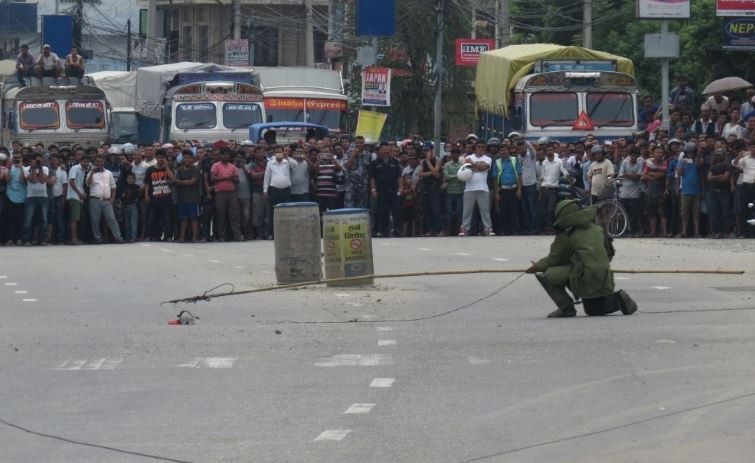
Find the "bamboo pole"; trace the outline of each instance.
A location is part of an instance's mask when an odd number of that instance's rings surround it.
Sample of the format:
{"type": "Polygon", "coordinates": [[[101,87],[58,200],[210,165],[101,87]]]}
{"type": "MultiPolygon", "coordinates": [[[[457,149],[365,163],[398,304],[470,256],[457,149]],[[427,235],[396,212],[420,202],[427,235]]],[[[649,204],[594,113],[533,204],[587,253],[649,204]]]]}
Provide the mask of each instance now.
{"type": "MultiPolygon", "coordinates": [[[[201,301],[208,301],[215,298],[297,288],[316,285],[342,283],[357,282],[369,279],[382,279],[424,276],[459,275],[472,274],[519,273],[525,273],[527,269],[472,269],[468,270],[452,270],[381,274],[325,279],[280,285],[264,287],[238,291],[232,291],[209,294],[210,290],[201,295],[170,300],[162,303],[175,304],[185,302],[195,303],[201,301]]],[[[645,269],[616,269],[612,273],[643,274],[704,274],[727,275],[740,275],[746,272],[742,270],[723,270],[717,269],[713,270],[697,269],[690,270],[668,269],[649,270],[645,269]]]]}

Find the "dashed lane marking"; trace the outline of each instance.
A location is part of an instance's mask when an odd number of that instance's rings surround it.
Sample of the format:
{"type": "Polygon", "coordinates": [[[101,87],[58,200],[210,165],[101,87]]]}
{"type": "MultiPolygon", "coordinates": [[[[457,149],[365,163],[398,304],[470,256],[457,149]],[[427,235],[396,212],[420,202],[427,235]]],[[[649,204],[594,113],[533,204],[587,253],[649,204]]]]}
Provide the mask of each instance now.
{"type": "Polygon", "coordinates": [[[190,361],[178,365],[179,368],[202,368],[225,369],[232,368],[235,362],[239,358],[235,357],[196,357],[190,361]]]}
{"type": "Polygon", "coordinates": [[[629,280],[632,278],[621,276],[616,276],[615,279],[616,280],[622,281],[623,280],[629,280]]]}
{"type": "Polygon", "coordinates": [[[492,258],[492,260],[500,262],[508,262],[511,260],[507,258],[503,258],[497,257],[499,258],[492,258]]]}
{"type": "Polygon", "coordinates": [[[393,365],[393,359],[391,355],[379,354],[370,354],[366,355],[354,354],[340,354],[332,357],[322,359],[314,364],[315,366],[322,367],[356,366],[368,366],[393,365]]]}
{"type": "Polygon", "coordinates": [[[211,263],[217,264],[221,263],[221,261],[214,259],[209,259],[208,262],[211,263]]]}
{"type": "Polygon", "coordinates": [[[5,275],[0,275],[0,279],[6,279],[9,277],[5,275]]]}
{"type": "Polygon", "coordinates": [[[376,404],[372,403],[355,403],[350,406],[343,414],[365,414],[371,411],[376,404]]]}
{"type": "Polygon", "coordinates": [[[374,388],[391,388],[395,381],[396,381],[395,378],[374,378],[370,384],[369,387],[374,388]]]}
{"type": "Polygon", "coordinates": [[[396,340],[378,340],[378,346],[382,347],[387,346],[394,346],[397,344],[396,340]]]}
{"type": "Polygon", "coordinates": [[[454,253],[454,255],[459,256],[470,256],[473,254],[462,252],[456,252],[458,253],[454,253]]]}
{"type": "Polygon", "coordinates": [[[428,252],[433,250],[429,248],[428,248],[417,248],[418,251],[428,252]]]}
{"type": "Polygon", "coordinates": [[[233,268],[236,269],[243,269],[244,267],[240,265],[234,265],[233,268]]]}
{"type": "Polygon", "coordinates": [[[37,302],[37,299],[35,298],[26,298],[22,299],[22,302],[37,302]]]}
{"type": "Polygon", "coordinates": [[[123,359],[121,358],[113,358],[111,359],[103,358],[91,360],[83,359],[69,359],[52,369],[54,370],[73,371],[88,370],[114,370],[122,363],[123,359]]]}
{"type": "Polygon", "coordinates": [[[185,254],[182,256],[187,257],[192,257],[195,255],[191,254],[185,254]]]}
{"type": "Polygon", "coordinates": [[[5,284],[5,286],[17,286],[18,284],[14,282],[7,282],[3,284],[5,284]]]}
{"type": "Polygon", "coordinates": [[[490,362],[487,358],[471,356],[470,356],[468,357],[467,358],[468,362],[473,365],[482,365],[489,364],[490,362]]]}
{"type": "Polygon", "coordinates": [[[393,327],[377,326],[374,328],[379,332],[388,332],[393,331],[393,327]]]}
{"type": "Polygon", "coordinates": [[[666,344],[676,344],[676,341],[671,340],[667,339],[660,339],[662,340],[658,340],[654,341],[657,343],[666,344]]]}
{"type": "Polygon", "coordinates": [[[671,289],[670,287],[662,286],[654,286],[651,288],[659,290],[664,290],[671,289]]]}
{"type": "Polygon", "coordinates": [[[340,441],[348,435],[352,430],[327,430],[322,432],[319,436],[315,438],[313,442],[324,441],[340,441]]]}
{"type": "Polygon", "coordinates": [[[17,290],[13,292],[16,294],[26,294],[29,292],[26,290],[17,290]]]}

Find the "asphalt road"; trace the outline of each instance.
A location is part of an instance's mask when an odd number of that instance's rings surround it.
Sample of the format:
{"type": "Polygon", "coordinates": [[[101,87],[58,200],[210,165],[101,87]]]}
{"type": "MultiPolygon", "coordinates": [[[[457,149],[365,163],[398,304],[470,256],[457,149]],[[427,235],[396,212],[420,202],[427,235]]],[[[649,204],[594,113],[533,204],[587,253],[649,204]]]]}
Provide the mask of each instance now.
{"type": "MultiPolygon", "coordinates": [[[[163,300],[201,293],[223,282],[240,289],[274,284],[272,242],[189,245],[159,243],[89,247],[1,248],[0,256],[0,463],[74,462],[475,462],[751,462],[755,451],[755,242],[738,240],[618,240],[615,268],[730,268],[747,270],[744,276],[674,275],[618,275],[618,281],[640,304],[639,314],[548,321],[544,316],[554,308],[531,275],[522,277],[496,295],[468,308],[424,321],[383,323],[378,320],[428,317],[466,304],[515,279],[515,274],[427,277],[381,280],[370,288],[313,288],[225,298],[186,306],[160,305],[163,300]],[[194,326],[168,326],[181,307],[201,317],[194,326]]],[[[550,238],[497,238],[375,239],[375,268],[378,273],[450,269],[520,268],[547,252],[550,238]]]]}

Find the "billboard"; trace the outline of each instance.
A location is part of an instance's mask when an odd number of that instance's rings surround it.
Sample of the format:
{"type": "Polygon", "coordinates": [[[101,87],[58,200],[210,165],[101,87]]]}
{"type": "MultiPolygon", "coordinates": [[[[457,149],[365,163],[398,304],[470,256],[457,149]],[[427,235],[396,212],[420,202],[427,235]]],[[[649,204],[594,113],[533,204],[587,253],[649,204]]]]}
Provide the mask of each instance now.
{"type": "Polygon", "coordinates": [[[640,19],[689,19],[691,15],[690,0],[637,0],[636,9],[636,16],[640,19]]]}
{"type": "Polygon", "coordinates": [[[249,67],[249,45],[247,39],[241,39],[235,40],[229,39],[225,41],[225,61],[227,66],[244,67],[249,67]]]}
{"type": "Polygon", "coordinates": [[[716,0],[716,12],[717,16],[755,16],[755,0],[716,0]]]}
{"type": "Polygon", "coordinates": [[[395,35],[395,0],[357,0],[357,10],[356,14],[357,18],[356,31],[356,36],[391,36],[395,35]]]}
{"type": "Polygon", "coordinates": [[[73,17],[66,15],[44,15],[42,18],[42,43],[51,45],[51,50],[62,59],[68,55],[73,44],[73,17]]]}
{"type": "Polygon", "coordinates": [[[745,17],[741,18],[725,18],[724,22],[723,49],[750,51],[755,51],[755,17],[745,17]]]}
{"type": "Polygon", "coordinates": [[[362,72],[362,106],[390,106],[390,92],[391,68],[367,67],[362,72]]]}
{"type": "Polygon", "coordinates": [[[495,40],[491,39],[477,39],[465,38],[463,39],[456,39],[455,47],[456,65],[473,67],[477,65],[481,53],[495,49],[495,40]]]}

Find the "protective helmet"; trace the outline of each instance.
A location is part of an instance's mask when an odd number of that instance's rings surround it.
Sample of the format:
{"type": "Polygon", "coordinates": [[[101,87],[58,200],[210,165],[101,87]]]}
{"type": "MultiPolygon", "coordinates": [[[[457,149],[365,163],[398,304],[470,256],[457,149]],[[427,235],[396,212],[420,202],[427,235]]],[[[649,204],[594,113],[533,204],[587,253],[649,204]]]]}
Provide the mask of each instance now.
{"type": "Polygon", "coordinates": [[[163,150],[164,149],[172,149],[174,148],[173,144],[169,143],[166,143],[162,145],[163,150]]]}
{"type": "Polygon", "coordinates": [[[686,153],[694,153],[697,149],[697,147],[695,143],[691,142],[688,142],[684,144],[683,151],[686,153]]]}
{"type": "Polygon", "coordinates": [[[122,147],[123,154],[133,154],[135,151],[135,147],[133,144],[129,143],[125,143],[122,147]]]}
{"type": "Polygon", "coordinates": [[[500,146],[501,144],[501,143],[499,139],[495,137],[493,137],[487,140],[487,146],[500,146]]]}
{"type": "Polygon", "coordinates": [[[594,145],[591,149],[591,153],[604,153],[605,151],[605,149],[604,145],[594,145]]]}
{"type": "Polygon", "coordinates": [[[114,155],[118,155],[122,154],[121,148],[115,146],[111,146],[108,150],[108,154],[114,155]]]}
{"type": "Polygon", "coordinates": [[[549,137],[545,136],[538,138],[538,144],[540,145],[549,144],[551,141],[549,137]]]}
{"type": "Polygon", "coordinates": [[[474,173],[472,168],[472,164],[466,163],[461,166],[457,172],[457,178],[464,182],[470,181],[472,177],[474,173]]]}
{"type": "Polygon", "coordinates": [[[254,146],[254,144],[251,140],[247,139],[245,139],[239,144],[242,146],[254,146]]]}
{"type": "Polygon", "coordinates": [[[515,138],[521,138],[521,136],[518,132],[514,131],[513,131],[509,133],[508,138],[512,139],[515,138]]]}

